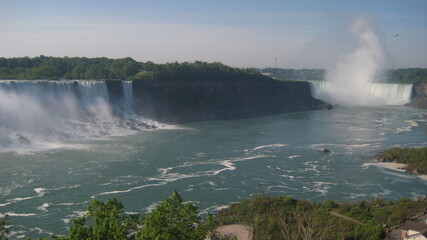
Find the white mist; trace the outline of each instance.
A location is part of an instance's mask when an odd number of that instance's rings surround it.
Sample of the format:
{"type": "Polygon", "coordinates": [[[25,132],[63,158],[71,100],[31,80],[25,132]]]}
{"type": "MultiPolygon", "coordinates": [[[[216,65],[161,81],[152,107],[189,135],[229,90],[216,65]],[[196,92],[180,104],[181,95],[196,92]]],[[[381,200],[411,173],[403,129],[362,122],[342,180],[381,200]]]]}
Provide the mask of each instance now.
{"type": "Polygon", "coordinates": [[[354,51],[346,55],[342,60],[337,63],[335,67],[327,71],[325,79],[327,83],[322,88],[317,90],[317,97],[334,104],[343,105],[380,105],[387,104],[385,99],[372,95],[370,90],[371,84],[375,79],[384,61],[384,49],[375,30],[366,17],[359,17],[354,19],[349,29],[351,34],[358,38],[358,46],[354,51]]]}

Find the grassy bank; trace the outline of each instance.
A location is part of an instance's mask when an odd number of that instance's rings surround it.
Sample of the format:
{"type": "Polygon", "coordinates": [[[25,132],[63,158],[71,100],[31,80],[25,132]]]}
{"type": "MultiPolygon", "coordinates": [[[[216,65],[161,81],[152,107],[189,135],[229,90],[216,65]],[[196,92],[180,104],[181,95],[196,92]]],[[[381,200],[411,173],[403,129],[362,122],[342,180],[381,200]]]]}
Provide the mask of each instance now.
{"type": "Polygon", "coordinates": [[[400,163],[407,164],[407,171],[412,172],[418,174],[427,174],[427,146],[422,148],[392,148],[380,153],[374,157],[375,159],[381,162],[395,162],[400,163]]]}
{"type": "Polygon", "coordinates": [[[395,226],[402,224],[405,220],[410,218],[418,213],[423,211],[427,206],[427,201],[412,201],[408,199],[403,199],[399,201],[385,201],[378,199],[369,202],[365,201],[361,201],[357,203],[339,203],[329,200],[319,203],[304,200],[294,199],[291,197],[266,197],[258,196],[249,200],[235,204],[215,215],[211,221],[214,225],[219,225],[235,223],[243,223],[254,227],[255,239],[261,240],[268,239],[384,239],[389,231],[395,226]]]}
{"type": "MultiPolygon", "coordinates": [[[[239,223],[252,226],[254,231],[254,239],[261,240],[274,239],[278,240],[283,239],[385,239],[389,232],[409,219],[425,211],[427,207],[427,200],[418,200],[402,199],[398,201],[384,201],[380,199],[375,199],[369,202],[363,201],[356,203],[337,203],[332,200],[317,202],[297,199],[287,196],[255,196],[248,200],[234,204],[214,215],[208,215],[204,221],[198,215],[197,208],[191,203],[185,203],[176,190],[170,197],[162,202],[153,210],[142,217],[138,215],[130,215],[125,212],[123,204],[111,197],[105,203],[93,199],[87,208],[87,213],[82,217],[73,219],[68,235],[42,239],[80,240],[85,239],[158,239],[167,240],[178,239],[193,240],[204,239],[205,235],[222,225],[239,223]]],[[[7,239],[7,228],[3,227],[10,222],[0,221],[0,239],[7,239]]]]}

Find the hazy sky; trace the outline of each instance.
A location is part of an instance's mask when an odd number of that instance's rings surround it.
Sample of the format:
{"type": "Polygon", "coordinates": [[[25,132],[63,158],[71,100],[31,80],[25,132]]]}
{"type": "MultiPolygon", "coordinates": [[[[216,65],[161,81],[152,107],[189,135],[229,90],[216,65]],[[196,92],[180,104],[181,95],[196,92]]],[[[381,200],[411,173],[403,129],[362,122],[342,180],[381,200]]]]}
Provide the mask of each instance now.
{"type": "Polygon", "coordinates": [[[238,67],[275,67],[275,56],[278,60],[278,67],[287,68],[329,68],[357,45],[357,39],[349,33],[348,28],[353,18],[363,15],[367,16],[376,29],[387,53],[387,66],[392,68],[401,67],[427,67],[427,0],[361,0],[355,1],[333,0],[292,1],[282,0],[185,0],[124,0],[118,1],[102,0],[37,0],[0,0],[0,57],[45,56],[76,56],[120,58],[129,56],[139,61],[153,61],[157,63],[176,61],[219,61],[225,64],[238,67]],[[399,32],[398,38],[393,36],[399,32]]]}

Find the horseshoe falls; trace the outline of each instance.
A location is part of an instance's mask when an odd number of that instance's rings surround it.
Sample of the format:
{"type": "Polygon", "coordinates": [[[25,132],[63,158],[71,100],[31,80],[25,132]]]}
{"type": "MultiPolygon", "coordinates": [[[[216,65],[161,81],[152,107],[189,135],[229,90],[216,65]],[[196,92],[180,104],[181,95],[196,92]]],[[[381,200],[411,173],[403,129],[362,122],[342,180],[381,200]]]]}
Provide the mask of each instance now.
{"type": "Polygon", "coordinates": [[[310,81],[311,88],[313,97],[335,104],[342,105],[362,105],[366,106],[379,105],[403,105],[411,101],[413,86],[412,84],[400,84],[378,83],[370,83],[356,87],[352,86],[348,86],[345,84],[337,84],[333,82],[321,81],[310,81]]]}

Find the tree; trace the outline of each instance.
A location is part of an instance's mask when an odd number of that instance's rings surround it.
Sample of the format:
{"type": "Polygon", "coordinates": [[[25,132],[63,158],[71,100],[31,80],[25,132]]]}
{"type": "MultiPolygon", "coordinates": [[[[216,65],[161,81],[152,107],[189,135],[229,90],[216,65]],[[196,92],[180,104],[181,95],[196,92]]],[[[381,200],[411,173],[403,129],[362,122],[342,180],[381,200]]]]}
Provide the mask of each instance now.
{"type": "Polygon", "coordinates": [[[198,240],[203,239],[203,233],[197,226],[200,220],[197,214],[197,209],[192,203],[183,204],[183,200],[176,190],[175,190],[170,198],[165,200],[146,216],[143,223],[143,227],[139,233],[138,239],[143,240],[176,240],[180,239],[191,240],[198,240]]]}
{"type": "Polygon", "coordinates": [[[82,217],[73,220],[68,236],[58,237],[54,237],[59,240],[80,240],[84,239],[91,240],[115,240],[130,239],[127,235],[127,230],[131,228],[131,226],[137,224],[130,217],[126,216],[123,210],[123,204],[114,198],[110,198],[105,203],[94,199],[91,202],[87,209],[88,212],[82,217]]]}
{"type": "Polygon", "coordinates": [[[7,226],[9,222],[9,219],[7,215],[0,221],[0,240],[6,240],[8,239],[7,236],[9,233],[9,228],[8,230],[7,226]]]}

